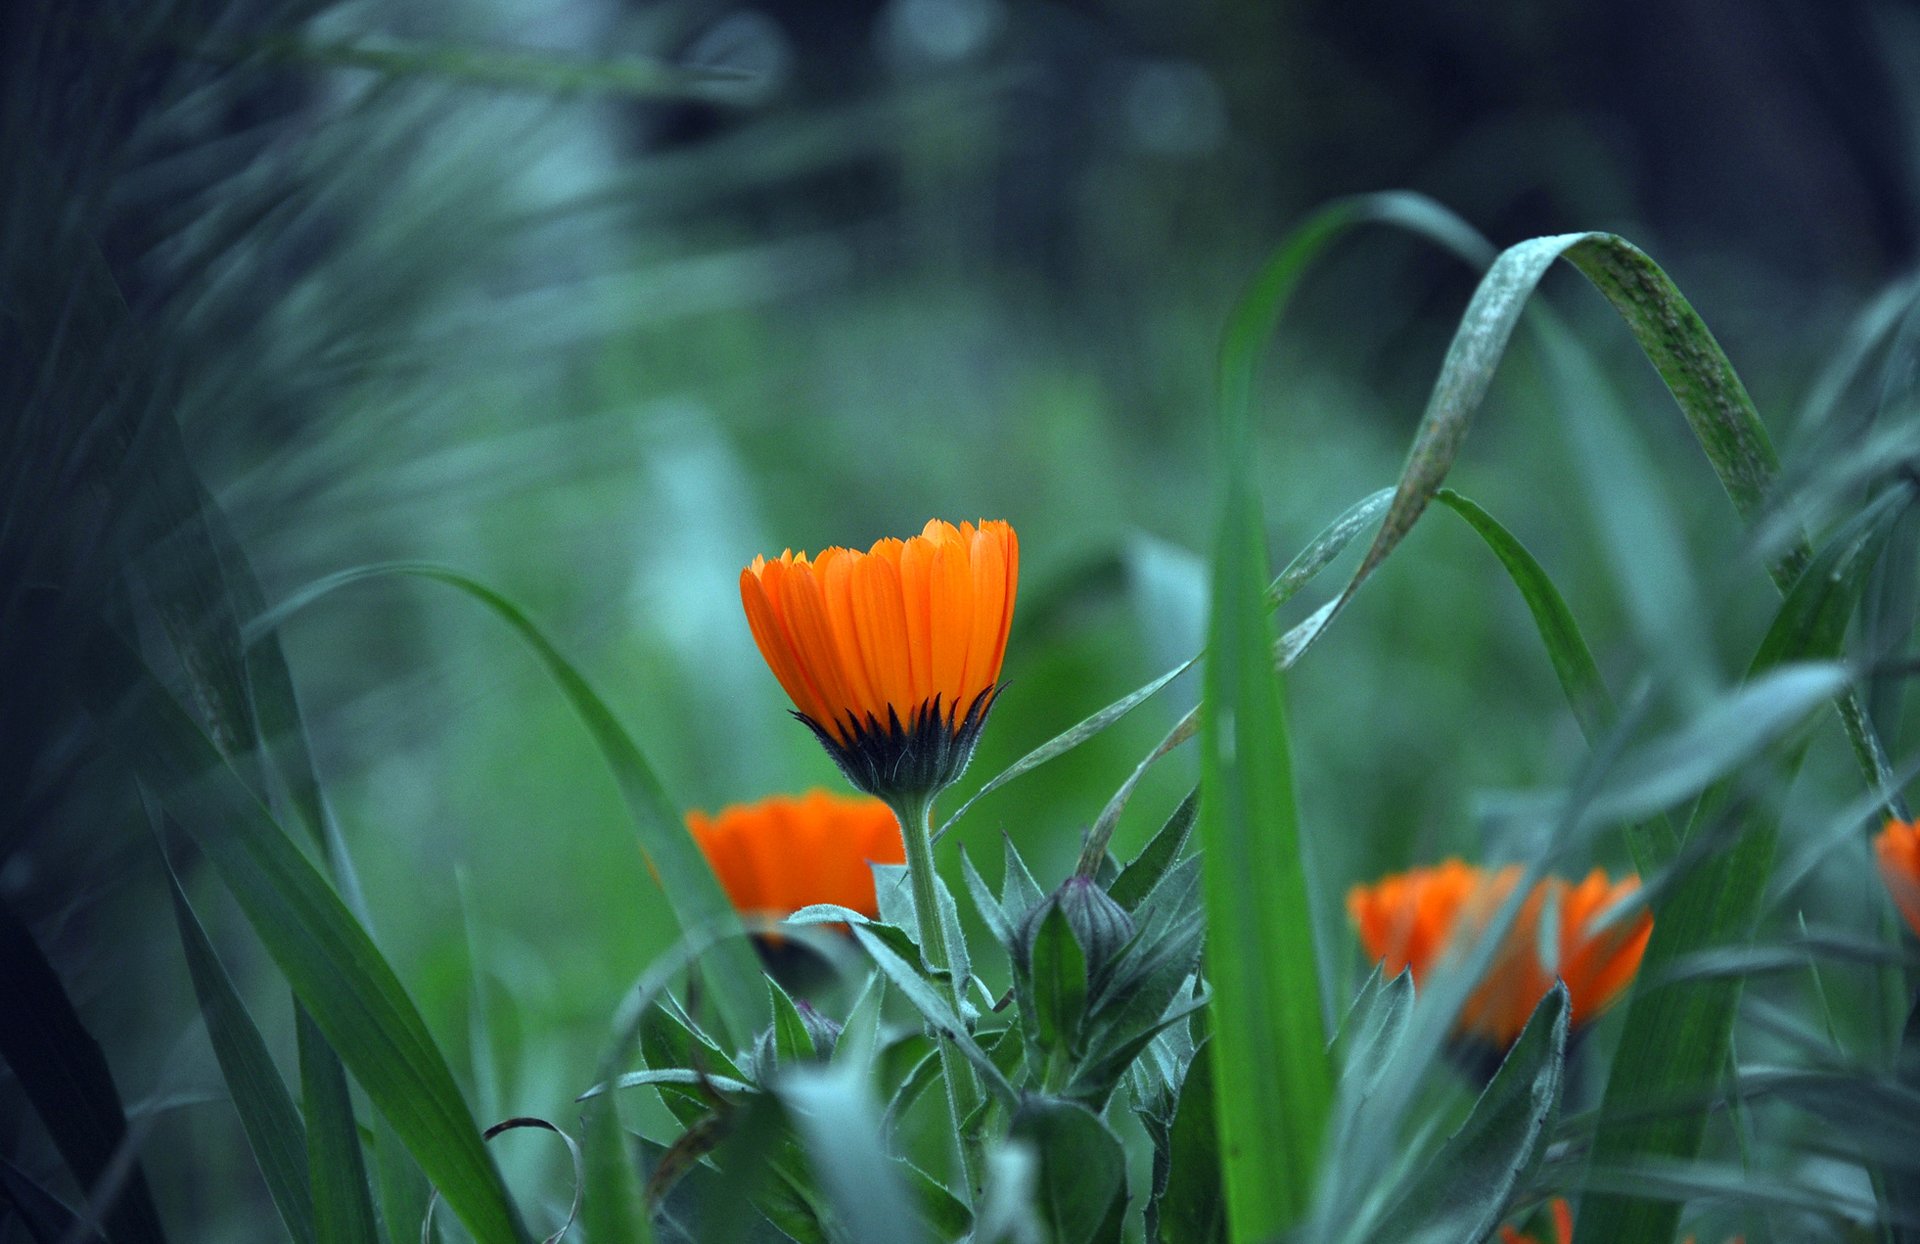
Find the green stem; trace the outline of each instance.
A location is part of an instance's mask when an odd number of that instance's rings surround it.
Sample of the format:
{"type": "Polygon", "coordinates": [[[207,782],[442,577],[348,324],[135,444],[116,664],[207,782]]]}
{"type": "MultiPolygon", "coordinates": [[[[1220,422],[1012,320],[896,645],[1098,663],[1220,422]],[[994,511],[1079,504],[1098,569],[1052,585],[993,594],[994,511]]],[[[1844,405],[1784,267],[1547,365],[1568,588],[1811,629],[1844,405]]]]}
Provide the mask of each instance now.
{"type": "MultiPolygon", "coordinates": [[[[932,844],[932,797],[903,799],[892,808],[901,826],[914,901],[916,936],[927,967],[936,974],[944,974],[956,1018],[964,1016],[965,984],[955,973],[941,913],[932,844]]],[[[940,1036],[937,1041],[946,1096],[970,1204],[977,1198],[981,1179],[979,1146],[963,1127],[980,1104],[980,1092],[970,1065],[957,1052],[950,1037],[940,1036]]]]}
{"type": "MultiPolygon", "coordinates": [[[[893,815],[900,823],[900,839],[906,843],[906,876],[914,887],[914,922],[921,926],[913,932],[920,943],[920,954],[934,974],[947,976],[947,995],[954,1008],[954,1017],[966,1017],[966,985],[952,969],[952,955],[947,945],[947,925],[942,921],[939,883],[933,874],[933,798],[923,797],[893,803],[893,815]]],[[[979,1147],[966,1133],[966,1123],[979,1103],[979,1085],[973,1084],[973,1070],[945,1036],[935,1042],[941,1053],[941,1081],[947,1085],[947,1112],[954,1126],[954,1144],[960,1151],[960,1168],[965,1176],[968,1205],[979,1195],[979,1147]]]]}

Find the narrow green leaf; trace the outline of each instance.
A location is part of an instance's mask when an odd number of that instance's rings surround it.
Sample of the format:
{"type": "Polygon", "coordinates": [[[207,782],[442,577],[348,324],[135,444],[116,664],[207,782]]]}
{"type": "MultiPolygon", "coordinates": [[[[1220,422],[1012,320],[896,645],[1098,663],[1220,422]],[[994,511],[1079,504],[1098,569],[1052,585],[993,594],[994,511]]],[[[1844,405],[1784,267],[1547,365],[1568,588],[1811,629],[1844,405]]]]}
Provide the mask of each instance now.
{"type": "Polygon", "coordinates": [[[480,1239],[492,1242],[525,1238],[516,1214],[447,1064],[388,963],[327,883],[293,844],[207,739],[119,639],[103,631],[91,637],[82,667],[92,680],[80,689],[109,741],[153,790],[218,871],[296,994],[455,1212],[480,1239]]]}
{"type": "Polygon", "coordinates": [[[1108,894],[1125,909],[1134,910],[1174,864],[1189,840],[1197,817],[1199,793],[1197,788],[1187,794],[1155,836],[1123,870],[1108,889],[1108,894]]]}
{"type": "Polygon", "coordinates": [[[1170,1135],[1170,1156],[1167,1185],[1159,1201],[1159,1238],[1169,1244],[1226,1244],[1225,1202],[1215,1112],[1215,1092],[1212,1073],[1212,1043],[1210,1039],[1197,1046],[1183,1081],[1170,1135]]]}
{"type": "MultiPolygon", "coordinates": [[[[1920,1165],[1910,1165],[1903,1169],[1889,1169],[1886,1173],[1886,1190],[1889,1212],[1903,1224],[1894,1232],[1898,1244],[1920,1244],[1920,1165]]],[[[1913,1094],[1920,1095],[1920,995],[1916,995],[1906,1020],[1896,1054],[1895,1075],[1899,1084],[1913,1094]]]]}
{"type": "Polygon", "coordinates": [[[316,1241],[315,1205],[308,1181],[308,1157],[305,1125],[258,1030],[247,1011],[169,864],[166,868],[175,919],[206,1028],[233,1103],[276,1209],[292,1238],[302,1244],[316,1241]]]}
{"type": "Polygon", "coordinates": [[[1391,980],[1385,980],[1378,964],[1355,1002],[1334,1044],[1342,1080],[1353,1079],[1363,1097],[1369,1095],[1397,1052],[1412,1017],[1415,992],[1410,970],[1403,970],[1391,980]]]}
{"type": "Polygon", "coordinates": [[[779,985],[770,978],[767,982],[773,1019],[772,1033],[777,1057],[782,1064],[813,1059],[816,1053],[812,1038],[793,1001],[779,985]]]}
{"type": "Polygon", "coordinates": [[[1125,1153],[1119,1141],[1093,1112],[1075,1103],[1037,1097],[1026,1099],[1016,1112],[1009,1130],[1010,1137],[1031,1143],[1039,1154],[1037,1199],[1043,1221],[1049,1226],[1055,1244],[1092,1244],[1119,1240],[1117,1217],[1125,1205],[1125,1153]]]}
{"type": "Polygon", "coordinates": [[[1504,1217],[1510,1199],[1538,1162],[1553,1128],[1562,1095],[1570,1009],[1566,986],[1557,983],[1536,1007],[1527,1024],[1464,1123],[1445,1143],[1388,1216],[1397,1236],[1440,1244],[1485,1238],[1504,1217]]]}
{"type": "Polygon", "coordinates": [[[316,1235],[321,1244],[378,1244],[380,1237],[359,1130],[346,1077],[338,1057],[307,1009],[296,1002],[296,1031],[304,1098],[307,1107],[309,1172],[315,1215],[316,1235]]]}
{"type": "MultiPolygon", "coordinates": [[[[248,628],[249,640],[277,629],[292,614],[343,586],[369,579],[398,576],[418,577],[451,585],[489,608],[530,646],[590,731],[625,798],[647,858],[658,871],[664,894],[683,932],[739,922],[730,903],[638,746],[610,709],[575,668],[517,606],[485,585],[445,567],[416,563],[387,563],[354,568],[325,578],[298,592],[248,628]]],[[[743,1048],[769,1022],[759,963],[746,940],[728,937],[712,947],[718,963],[707,975],[728,1036],[743,1048]]]]}
{"type": "Polygon", "coordinates": [[[1266,559],[1247,428],[1232,418],[1230,405],[1222,440],[1228,487],[1213,565],[1211,614],[1199,726],[1202,743],[1200,819],[1208,926],[1208,976],[1213,988],[1215,1084],[1231,1234],[1235,1241],[1264,1240],[1284,1231],[1300,1217],[1311,1196],[1332,1099],[1332,1077],[1321,1013],[1322,999],[1280,683],[1273,664],[1273,638],[1265,610],[1266,559]]]}
{"type": "MultiPolygon", "coordinates": [[[[132,1144],[122,1104],[103,1052],[83,1024],[63,986],[29,931],[0,899],[0,1053],[77,1181],[86,1189],[100,1184],[128,1145],[132,1144]]],[[[112,1205],[106,1208],[103,1225],[116,1244],[160,1244],[165,1238],[143,1171],[136,1161],[128,1172],[112,1205]]]]}

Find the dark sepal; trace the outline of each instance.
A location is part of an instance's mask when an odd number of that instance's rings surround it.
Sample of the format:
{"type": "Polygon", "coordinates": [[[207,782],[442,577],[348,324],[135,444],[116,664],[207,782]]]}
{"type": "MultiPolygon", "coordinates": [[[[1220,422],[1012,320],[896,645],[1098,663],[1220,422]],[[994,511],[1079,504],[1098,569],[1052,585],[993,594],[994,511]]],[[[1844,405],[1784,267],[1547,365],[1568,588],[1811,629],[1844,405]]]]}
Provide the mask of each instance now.
{"type": "Polygon", "coordinates": [[[892,705],[885,724],[869,714],[863,723],[849,715],[844,743],[803,712],[793,714],[813,732],[853,787],[892,803],[902,799],[927,798],[954,782],[965,769],[1000,687],[995,685],[980,692],[957,723],[949,721],[938,695],[913,710],[904,726],[892,705]]]}

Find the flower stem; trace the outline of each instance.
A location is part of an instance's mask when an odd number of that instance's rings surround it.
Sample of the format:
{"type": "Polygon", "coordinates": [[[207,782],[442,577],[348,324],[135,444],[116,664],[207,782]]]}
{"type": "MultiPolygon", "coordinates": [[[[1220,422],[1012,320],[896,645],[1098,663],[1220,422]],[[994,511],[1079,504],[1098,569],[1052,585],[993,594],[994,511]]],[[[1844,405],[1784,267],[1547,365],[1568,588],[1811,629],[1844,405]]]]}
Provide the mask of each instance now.
{"type": "MultiPolygon", "coordinates": [[[[914,901],[916,937],[929,970],[946,976],[948,996],[957,1019],[964,1023],[965,982],[958,978],[943,925],[932,847],[932,797],[903,799],[892,807],[901,826],[914,901]]],[[[936,1038],[946,1096],[967,1189],[966,1201],[971,1204],[977,1196],[981,1178],[979,1145],[965,1130],[965,1125],[981,1101],[971,1065],[958,1053],[950,1036],[942,1034],[936,1038]]]]}

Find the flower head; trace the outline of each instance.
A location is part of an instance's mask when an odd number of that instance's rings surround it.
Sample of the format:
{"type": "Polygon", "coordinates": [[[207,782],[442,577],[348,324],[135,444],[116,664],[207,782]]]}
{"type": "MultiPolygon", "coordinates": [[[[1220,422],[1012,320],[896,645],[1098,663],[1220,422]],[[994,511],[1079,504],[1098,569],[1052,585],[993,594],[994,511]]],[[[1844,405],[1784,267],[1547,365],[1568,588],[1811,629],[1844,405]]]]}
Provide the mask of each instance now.
{"type": "Polygon", "coordinates": [[[878,914],[875,887],[869,863],[900,864],[905,858],[900,829],[891,811],[878,800],[843,796],[816,789],[802,796],[776,795],[750,804],[732,805],[711,816],[696,810],[686,814],[688,827],[734,906],[743,913],[781,918],[815,903],[833,903],[873,916],[878,914]]]}
{"type": "MultiPolygon", "coordinates": [[[[1574,1026],[1585,1023],[1611,1003],[1635,973],[1651,930],[1651,915],[1643,910],[1629,919],[1613,919],[1611,909],[1635,890],[1638,881],[1630,877],[1614,883],[1598,868],[1577,884],[1558,878],[1544,878],[1525,896],[1514,924],[1464,1006],[1458,1022],[1462,1033],[1504,1048],[1513,1042],[1556,977],[1567,983],[1574,1026]],[[1555,958],[1550,962],[1542,955],[1542,921],[1550,910],[1557,914],[1557,935],[1550,939],[1555,958]]],[[[1464,951],[1512,893],[1523,873],[1517,865],[1490,872],[1455,860],[1390,876],[1372,885],[1355,887],[1348,893],[1347,907],[1366,951],[1390,976],[1409,968],[1417,985],[1449,955],[1464,951]]]]}
{"type": "Polygon", "coordinates": [[[796,709],[855,787],[890,800],[928,797],[960,776],[995,697],[1016,595],[1019,544],[1005,521],[953,524],[934,519],[916,537],[880,540],[865,553],[833,546],[812,557],[787,551],[774,561],[758,556],[741,574],[742,602],[756,643],[796,709]]]}
{"type": "Polygon", "coordinates": [[[1875,852],[1882,877],[1897,907],[1916,935],[1920,935],[1920,823],[1890,820],[1874,841],[1875,852]]]}

